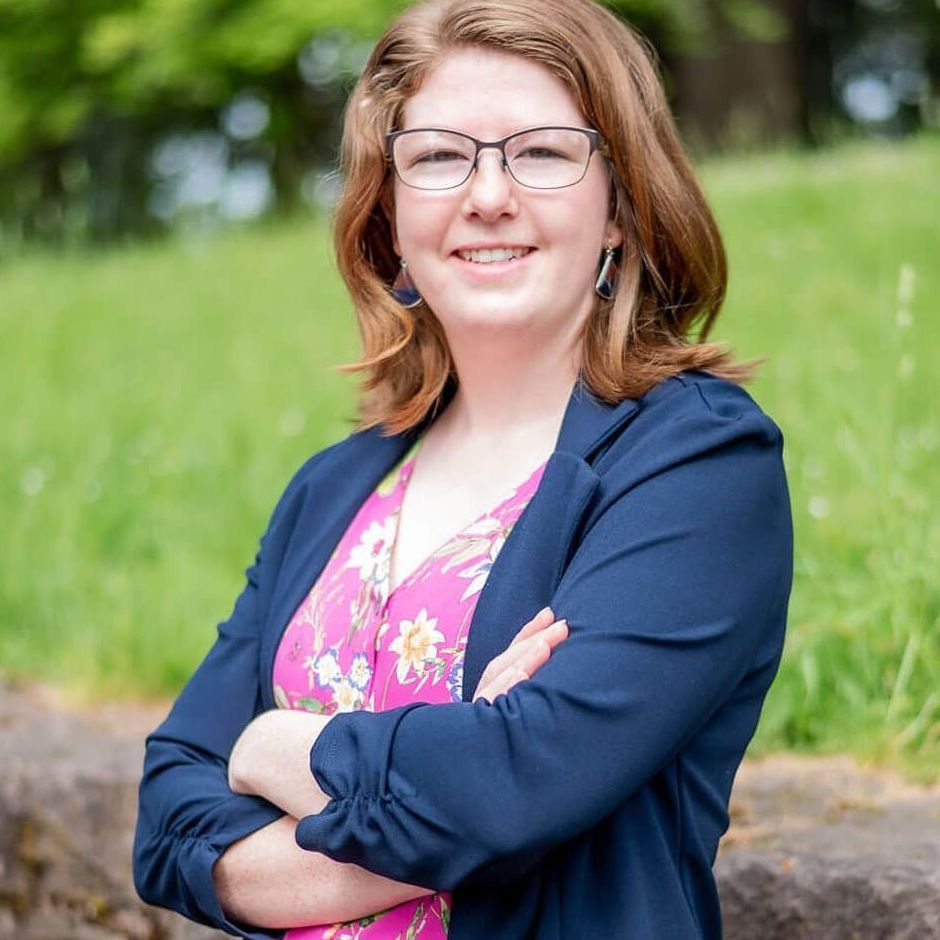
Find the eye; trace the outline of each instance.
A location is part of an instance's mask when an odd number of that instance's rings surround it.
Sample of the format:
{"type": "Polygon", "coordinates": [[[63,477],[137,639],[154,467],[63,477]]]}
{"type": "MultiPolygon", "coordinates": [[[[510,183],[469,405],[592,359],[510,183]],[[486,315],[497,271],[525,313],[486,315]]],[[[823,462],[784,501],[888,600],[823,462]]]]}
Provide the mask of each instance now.
{"type": "Polygon", "coordinates": [[[420,155],[414,160],[412,165],[417,164],[443,163],[466,159],[465,155],[459,152],[442,150],[435,150],[420,155]]]}
{"type": "Polygon", "coordinates": [[[530,147],[518,154],[519,157],[538,159],[567,159],[566,155],[555,150],[545,147],[530,147]]]}

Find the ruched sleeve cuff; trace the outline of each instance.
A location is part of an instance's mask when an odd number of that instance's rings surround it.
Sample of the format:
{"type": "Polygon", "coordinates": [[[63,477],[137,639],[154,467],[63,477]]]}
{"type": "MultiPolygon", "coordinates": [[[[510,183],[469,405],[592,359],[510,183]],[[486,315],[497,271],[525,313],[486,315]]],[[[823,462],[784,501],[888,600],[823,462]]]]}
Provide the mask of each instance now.
{"type": "Polygon", "coordinates": [[[310,751],[310,770],[320,789],[330,797],[332,802],[325,807],[324,812],[330,811],[332,804],[355,799],[391,799],[393,795],[412,796],[416,795],[403,779],[397,777],[391,765],[391,748],[398,726],[407,713],[416,709],[432,707],[427,703],[415,703],[380,712],[352,712],[335,714],[319,734],[310,751]],[[359,756],[365,753],[373,756],[366,764],[360,763],[359,756]]]}
{"type": "Polygon", "coordinates": [[[279,930],[267,930],[238,923],[227,917],[218,902],[212,872],[215,864],[223,852],[202,840],[191,840],[190,859],[191,886],[199,906],[210,922],[219,929],[247,940],[270,940],[283,937],[284,932],[279,930]]]}

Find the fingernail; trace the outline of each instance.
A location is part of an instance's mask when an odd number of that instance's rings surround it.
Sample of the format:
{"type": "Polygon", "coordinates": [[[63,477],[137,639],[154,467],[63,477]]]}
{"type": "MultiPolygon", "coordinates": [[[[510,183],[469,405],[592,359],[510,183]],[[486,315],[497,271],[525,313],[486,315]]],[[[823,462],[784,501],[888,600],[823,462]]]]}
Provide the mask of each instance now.
{"type": "Polygon", "coordinates": [[[542,616],[548,613],[552,613],[551,608],[547,606],[543,608],[542,609],[536,616],[542,616]]]}

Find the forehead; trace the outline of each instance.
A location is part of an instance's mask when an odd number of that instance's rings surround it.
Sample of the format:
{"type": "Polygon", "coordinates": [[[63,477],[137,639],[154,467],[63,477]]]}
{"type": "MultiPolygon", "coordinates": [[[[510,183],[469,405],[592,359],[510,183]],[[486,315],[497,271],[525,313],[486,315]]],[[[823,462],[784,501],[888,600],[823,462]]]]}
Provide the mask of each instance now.
{"type": "Polygon", "coordinates": [[[482,138],[496,139],[521,128],[544,124],[584,125],[585,120],[573,94],[561,80],[541,64],[525,57],[490,49],[468,48],[447,52],[442,62],[427,74],[419,89],[403,106],[402,129],[421,127],[442,127],[460,130],[482,138]]]}

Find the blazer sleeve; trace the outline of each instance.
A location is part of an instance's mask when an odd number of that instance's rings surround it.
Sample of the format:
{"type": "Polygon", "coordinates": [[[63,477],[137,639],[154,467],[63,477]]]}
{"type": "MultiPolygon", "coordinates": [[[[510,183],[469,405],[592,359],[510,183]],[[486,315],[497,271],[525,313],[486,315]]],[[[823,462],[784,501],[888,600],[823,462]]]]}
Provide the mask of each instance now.
{"type": "Polygon", "coordinates": [[[621,493],[610,489],[608,503],[581,540],[550,602],[555,614],[568,620],[569,636],[535,675],[491,702],[418,703],[378,713],[355,712],[334,716],[310,750],[310,772],[331,800],[321,812],[301,819],[295,832],[298,844],[400,881],[448,891],[462,884],[499,884],[524,873],[551,849],[594,826],[671,761],[733,692],[769,644],[780,657],[792,572],[792,534],[780,431],[757,407],[712,410],[700,399],[701,407],[687,418],[672,420],[624,459],[631,467],[621,493]]]}
{"type": "Polygon", "coordinates": [[[249,938],[281,937],[283,932],[252,928],[231,922],[220,908],[212,878],[212,867],[228,846],[285,814],[264,799],[232,793],[227,781],[227,761],[238,735],[262,708],[259,675],[259,644],[268,596],[295,515],[303,469],[293,480],[278,503],[230,617],[219,625],[216,641],[183,690],[165,721],[147,738],[133,851],[133,874],[137,892],[145,902],[172,909],[194,921],[249,938]]]}

